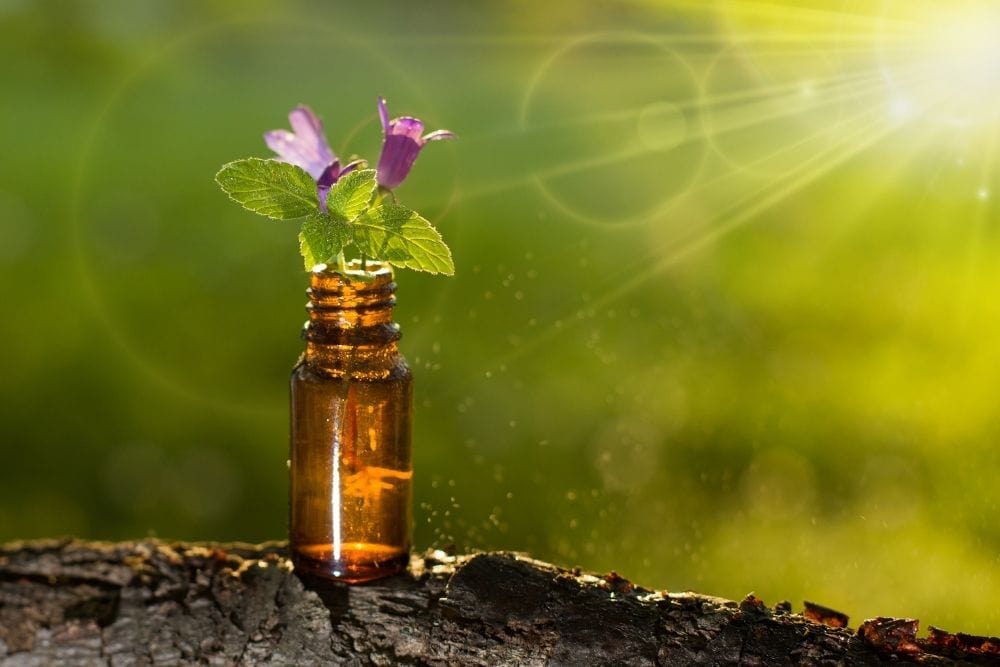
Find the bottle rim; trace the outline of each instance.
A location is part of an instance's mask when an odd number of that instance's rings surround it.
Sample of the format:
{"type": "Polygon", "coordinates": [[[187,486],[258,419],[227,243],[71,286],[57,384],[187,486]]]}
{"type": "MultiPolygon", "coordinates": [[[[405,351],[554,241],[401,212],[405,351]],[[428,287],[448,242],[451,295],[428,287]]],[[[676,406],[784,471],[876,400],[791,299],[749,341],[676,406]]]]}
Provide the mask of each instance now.
{"type": "Polygon", "coordinates": [[[347,272],[341,271],[327,264],[318,264],[312,270],[312,274],[326,278],[335,277],[339,278],[346,283],[367,283],[376,282],[384,278],[391,280],[394,276],[391,265],[381,261],[366,261],[363,267],[360,260],[355,259],[347,262],[347,272]]]}

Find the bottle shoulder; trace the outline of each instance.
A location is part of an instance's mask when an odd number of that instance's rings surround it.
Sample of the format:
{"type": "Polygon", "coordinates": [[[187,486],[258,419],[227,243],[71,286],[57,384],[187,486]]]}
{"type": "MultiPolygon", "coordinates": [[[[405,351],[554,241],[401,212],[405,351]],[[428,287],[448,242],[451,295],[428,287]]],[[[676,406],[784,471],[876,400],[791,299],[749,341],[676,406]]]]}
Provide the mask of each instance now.
{"type": "Polygon", "coordinates": [[[412,374],[404,357],[397,353],[388,357],[375,360],[363,360],[344,358],[310,358],[307,354],[302,355],[292,370],[290,380],[294,383],[308,383],[341,382],[347,379],[353,382],[412,382],[412,374]]]}

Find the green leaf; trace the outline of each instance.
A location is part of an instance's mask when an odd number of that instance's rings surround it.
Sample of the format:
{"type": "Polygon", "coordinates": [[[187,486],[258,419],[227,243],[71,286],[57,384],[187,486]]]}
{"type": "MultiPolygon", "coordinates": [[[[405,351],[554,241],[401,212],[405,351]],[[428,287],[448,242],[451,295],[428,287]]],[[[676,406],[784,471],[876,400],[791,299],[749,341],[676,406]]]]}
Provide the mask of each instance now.
{"type": "Polygon", "coordinates": [[[315,265],[329,263],[351,240],[351,231],[348,223],[323,214],[315,214],[310,216],[304,221],[299,236],[300,248],[304,261],[306,270],[310,272],[315,265]]]}
{"type": "Polygon", "coordinates": [[[316,183],[309,174],[299,167],[287,163],[257,158],[250,158],[227,163],[216,175],[215,180],[230,198],[249,210],[271,218],[280,220],[304,217],[319,209],[316,183]]]}
{"type": "Polygon", "coordinates": [[[353,171],[342,177],[338,181],[330,191],[327,200],[327,209],[332,216],[341,218],[345,221],[352,221],[367,208],[376,187],[375,178],[376,170],[370,169],[353,171]]]}
{"type": "Polygon", "coordinates": [[[367,211],[353,223],[355,244],[365,256],[384,261],[396,266],[446,275],[454,275],[454,266],[450,252],[439,234],[426,219],[406,207],[394,204],[387,204],[367,211]]]}

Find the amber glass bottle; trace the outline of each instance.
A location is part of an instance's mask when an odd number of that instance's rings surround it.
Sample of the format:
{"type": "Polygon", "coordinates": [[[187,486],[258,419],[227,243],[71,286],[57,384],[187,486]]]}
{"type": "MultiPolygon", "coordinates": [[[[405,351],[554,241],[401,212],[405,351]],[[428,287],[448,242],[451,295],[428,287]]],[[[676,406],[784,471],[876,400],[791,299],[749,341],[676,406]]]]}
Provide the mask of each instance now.
{"type": "Polygon", "coordinates": [[[392,574],[404,569],[409,559],[412,475],[411,446],[412,376],[396,345],[401,333],[392,319],[395,285],[390,267],[369,262],[365,276],[357,264],[350,264],[347,278],[328,270],[312,272],[307,321],[303,334],[307,347],[291,375],[290,509],[290,546],[296,569],[307,575],[358,583],[392,574]]]}

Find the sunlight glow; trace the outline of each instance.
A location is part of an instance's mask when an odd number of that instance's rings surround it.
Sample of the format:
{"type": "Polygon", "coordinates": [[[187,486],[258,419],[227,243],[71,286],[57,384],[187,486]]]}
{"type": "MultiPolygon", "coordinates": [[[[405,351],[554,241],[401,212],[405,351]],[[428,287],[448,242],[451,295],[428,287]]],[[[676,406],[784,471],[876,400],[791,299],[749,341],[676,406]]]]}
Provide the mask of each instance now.
{"type": "Polygon", "coordinates": [[[940,119],[958,126],[980,125],[997,117],[1000,100],[1000,7],[965,3],[941,3],[933,7],[914,5],[915,37],[911,54],[898,54],[891,60],[916,62],[926,75],[925,81],[911,92],[923,102],[930,104],[939,104],[943,112],[940,119]]]}
{"type": "Polygon", "coordinates": [[[1000,11],[992,12],[982,10],[951,18],[932,40],[933,54],[941,60],[945,73],[953,75],[953,84],[969,90],[973,94],[983,94],[989,99],[995,99],[1000,91],[1000,11]]]}

